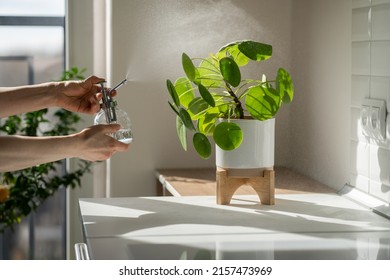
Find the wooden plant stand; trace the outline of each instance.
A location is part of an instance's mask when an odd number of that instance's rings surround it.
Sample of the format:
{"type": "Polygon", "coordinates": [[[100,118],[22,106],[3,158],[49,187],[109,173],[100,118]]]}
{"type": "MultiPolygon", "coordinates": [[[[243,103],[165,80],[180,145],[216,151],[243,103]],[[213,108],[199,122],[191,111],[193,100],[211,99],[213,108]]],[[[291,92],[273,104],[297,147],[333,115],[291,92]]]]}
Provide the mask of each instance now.
{"type": "Polygon", "coordinates": [[[216,173],[217,188],[216,191],[217,204],[224,205],[229,204],[233,196],[237,189],[244,185],[249,185],[254,189],[259,197],[261,204],[268,205],[275,205],[275,171],[266,169],[225,169],[218,166],[216,173]]]}

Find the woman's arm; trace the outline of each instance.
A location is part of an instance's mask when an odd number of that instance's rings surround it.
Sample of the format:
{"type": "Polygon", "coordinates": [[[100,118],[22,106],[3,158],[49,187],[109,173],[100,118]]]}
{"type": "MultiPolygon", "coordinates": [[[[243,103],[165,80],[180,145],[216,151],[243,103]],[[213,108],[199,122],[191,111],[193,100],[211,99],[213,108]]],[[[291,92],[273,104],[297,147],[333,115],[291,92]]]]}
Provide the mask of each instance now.
{"type": "Polygon", "coordinates": [[[87,128],[78,133],[65,136],[45,137],[9,136],[0,136],[0,172],[13,171],[44,163],[51,162],[67,158],[73,158],[75,157],[91,161],[105,160],[112,156],[116,151],[126,151],[129,145],[122,143],[107,135],[115,132],[121,127],[116,124],[110,125],[98,125],[87,128]]]}
{"type": "Polygon", "coordinates": [[[34,111],[49,107],[54,106],[55,102],[55,93],[56,83],[45,83],[43,84],[14,87],[0,87],[0,118],[23,113],[31,111],[34,111]]]}
{"type": "Polygon", "coordinates": [[[104,79],[92,76],[81,81],[54,82],[44,83],[36,85],[32,85],[15,87],[0,87],[0,118],[9,116],[38,110],[54,106],[61,107],[70,111],[90,114],[94,114],[100,110],[100,106],[99,102],[101,98],[100,86],[97,84],[104,81],[104,79]]]}

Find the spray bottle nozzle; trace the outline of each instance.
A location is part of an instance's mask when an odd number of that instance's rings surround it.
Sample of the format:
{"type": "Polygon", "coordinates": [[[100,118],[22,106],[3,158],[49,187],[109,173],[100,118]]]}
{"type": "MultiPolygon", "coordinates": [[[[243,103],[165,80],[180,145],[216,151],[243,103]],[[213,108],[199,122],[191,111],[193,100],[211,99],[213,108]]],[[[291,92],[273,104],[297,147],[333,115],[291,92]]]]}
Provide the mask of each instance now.
{"type": "Polygon", "coordinates": [[[127,84],[128,80],[127,82],[127,78],[126,78],[123,80],[118,84],[111,89],[110,92],[111,94],[112,91],[117,89],[123,85],[127,84]]]}
{"type": "Polygon", "coordinates": [[[117,105],[116,101],[114,100],[112,96],[112,92],[117,89],[123,85],[127,83],[127,79],[124,79],[118,84],[108,91],[107,91],[103,82],[100,83],[103,96],[102,101],[103,102],[102,109],[104,110],[106,118],[107,123],[112,123],[117,121],[117,117],[116,115],[115,108],[117,105]]]}

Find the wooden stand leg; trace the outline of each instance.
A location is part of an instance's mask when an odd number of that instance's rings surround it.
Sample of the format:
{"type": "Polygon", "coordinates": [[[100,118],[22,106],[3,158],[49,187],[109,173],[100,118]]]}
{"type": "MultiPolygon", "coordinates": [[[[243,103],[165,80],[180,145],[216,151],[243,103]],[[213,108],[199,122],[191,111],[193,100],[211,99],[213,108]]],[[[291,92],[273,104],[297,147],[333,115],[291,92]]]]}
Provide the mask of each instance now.
{"type": "Polygon", "coordinates": [[[240,170],[238,174],[229,174],[231,170],[228,169],[218,168],[216,172],[217,189],[216,194],[217,200],[217,204],[221,204],[224,205],[229,204],[233,196],[237,189],[244,185],[248,185],[252,187],[256,192],[259,198],[261,203],[265,205],[275,205],[275,174],[274,170],[267,170],[259,171],[255,176],[252,170],[240,170]]]}

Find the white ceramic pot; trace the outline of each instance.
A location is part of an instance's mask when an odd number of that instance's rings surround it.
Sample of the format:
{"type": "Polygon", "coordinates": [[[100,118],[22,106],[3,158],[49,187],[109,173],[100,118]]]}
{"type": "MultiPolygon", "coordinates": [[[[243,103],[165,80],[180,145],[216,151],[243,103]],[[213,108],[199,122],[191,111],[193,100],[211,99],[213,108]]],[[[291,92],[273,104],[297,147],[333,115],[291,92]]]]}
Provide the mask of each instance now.
{"type": "Polygon", "coordinates": [[[264,121],[260,121],[251,119],[231,119],[230,121],[239,125],[243,132],[243,141],[237,149],[230,151],[223,150],[216,145],[216,167],[235,169],[273,168],[274,164],[274,154],[275,132],[275,118],[264,121]]]}

